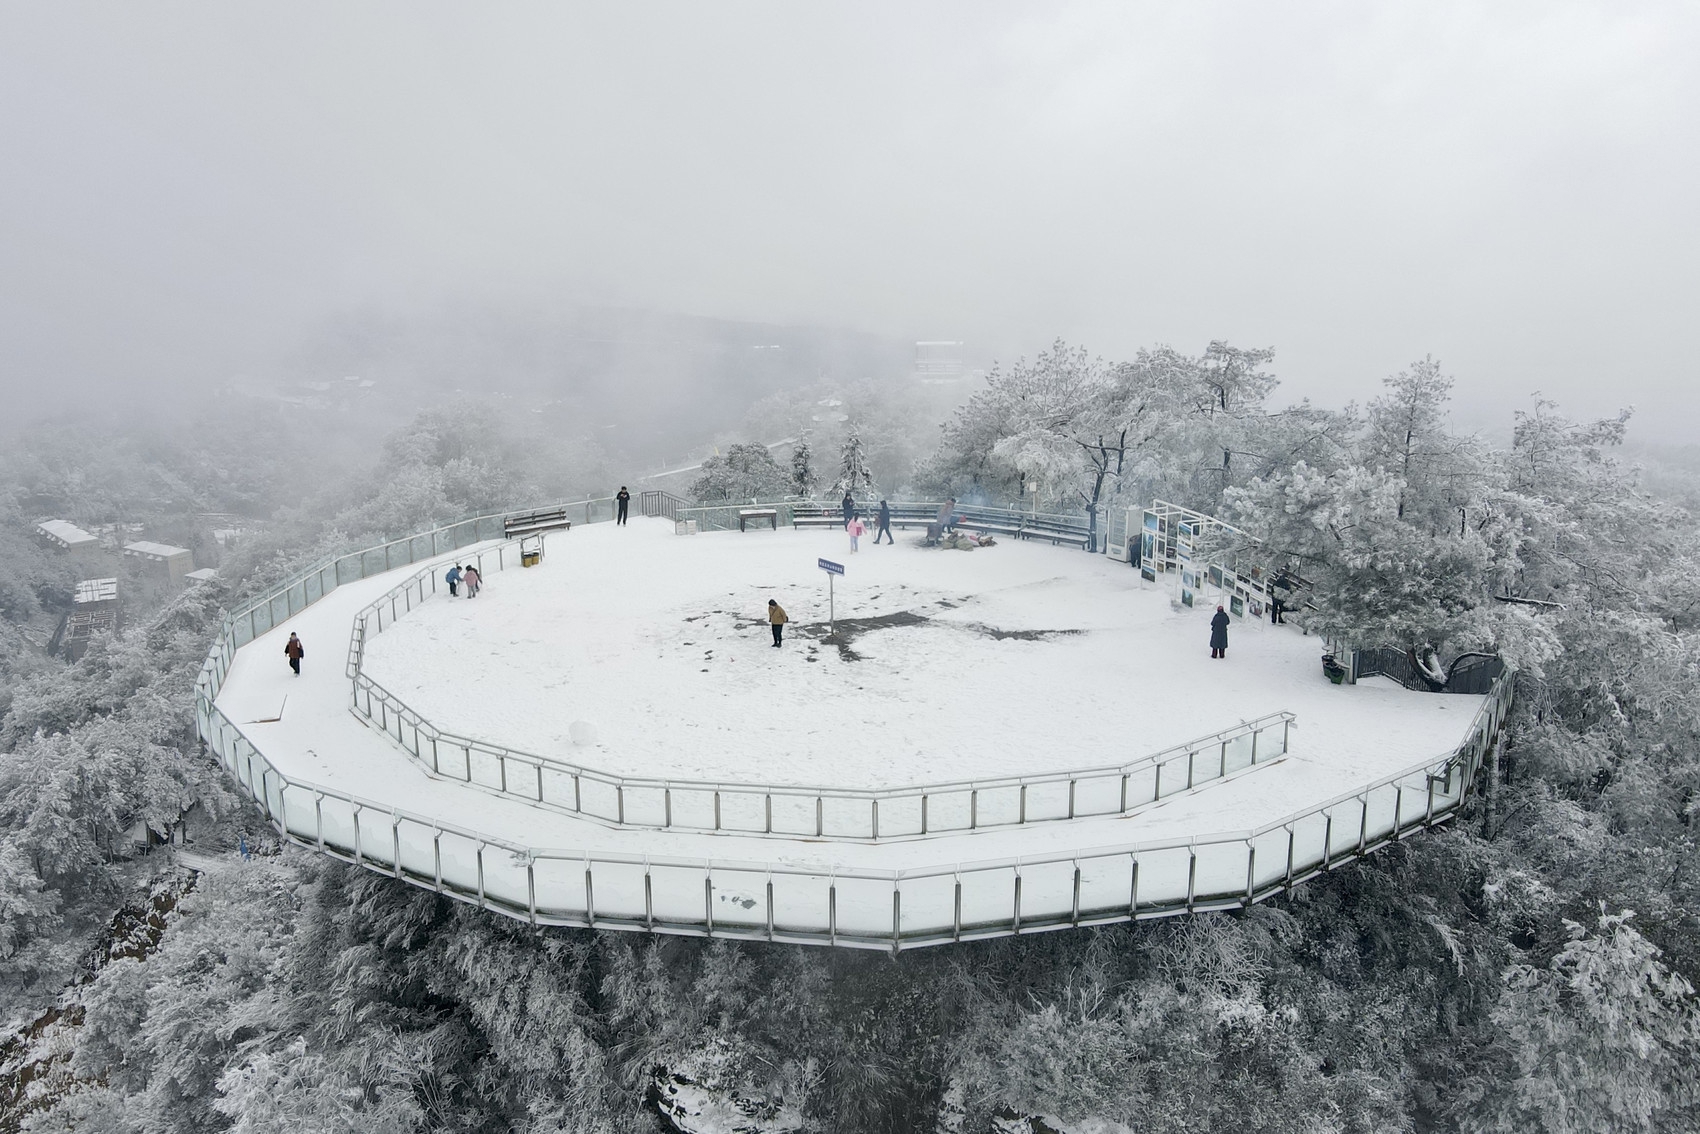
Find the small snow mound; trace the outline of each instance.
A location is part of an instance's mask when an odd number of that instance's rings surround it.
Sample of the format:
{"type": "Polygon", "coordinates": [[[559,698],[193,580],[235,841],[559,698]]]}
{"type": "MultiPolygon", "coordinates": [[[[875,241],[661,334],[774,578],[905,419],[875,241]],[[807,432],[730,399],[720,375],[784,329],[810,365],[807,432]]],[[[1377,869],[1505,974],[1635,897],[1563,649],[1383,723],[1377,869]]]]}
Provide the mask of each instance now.
{"type": "Polygon", "coordinates": [[[571,741],[575,746],[583,747],[594,745],[597,740],[597,731],[594,725],[586,721],[578,720],[571,723],[568,728],[568,734],[571,741]]]}

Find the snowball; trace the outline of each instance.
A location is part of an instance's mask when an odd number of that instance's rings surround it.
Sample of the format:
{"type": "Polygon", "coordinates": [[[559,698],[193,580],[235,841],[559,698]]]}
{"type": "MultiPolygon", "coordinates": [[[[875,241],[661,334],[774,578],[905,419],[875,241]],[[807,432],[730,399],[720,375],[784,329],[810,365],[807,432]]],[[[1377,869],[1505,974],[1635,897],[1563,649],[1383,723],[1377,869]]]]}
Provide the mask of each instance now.
{"type": "Polygon", "coordinates": [[[568,728],[568,734],[571,741],[575,746],[589,746],[595,744],[597,739],[597,732],[594,726],[590,722],[579,720],[571,723],[568,728]]]}

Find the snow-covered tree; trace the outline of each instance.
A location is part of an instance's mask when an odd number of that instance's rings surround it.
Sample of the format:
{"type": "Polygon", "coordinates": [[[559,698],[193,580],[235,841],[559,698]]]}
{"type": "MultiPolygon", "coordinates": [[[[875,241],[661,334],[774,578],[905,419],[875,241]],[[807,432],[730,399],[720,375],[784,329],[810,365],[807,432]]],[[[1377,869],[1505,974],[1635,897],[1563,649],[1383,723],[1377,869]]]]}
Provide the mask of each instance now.
{"type": "Polygon", "coordinates": [[[873,494],[873,476],[868,464],[866,451],[861,435],[861,425],[856,419],[846,421],[844,440],[841,447],[839,471],[833,487],[833,496],[836,498],[846,494],[859,499],[870,498],[873,494]]]}
{"type": "Polygon", "coordinates": [[[730,445],[723,454],[716,454],[703,463],[699,477],[691,485],[689,491],[694,499],[704,504],[781,497],[790,492],[791,480],[786,470],[780,468],[765,445],[751,442],[730,445]]]}
{"type": "Polygon", "coordinates": [[[804,498],[812,497],[817,486],[817,477],[812,464],[813,459],[810,444],[806,435],[798,439],[794,446],[791,458],[791,494],[804,498]]]}

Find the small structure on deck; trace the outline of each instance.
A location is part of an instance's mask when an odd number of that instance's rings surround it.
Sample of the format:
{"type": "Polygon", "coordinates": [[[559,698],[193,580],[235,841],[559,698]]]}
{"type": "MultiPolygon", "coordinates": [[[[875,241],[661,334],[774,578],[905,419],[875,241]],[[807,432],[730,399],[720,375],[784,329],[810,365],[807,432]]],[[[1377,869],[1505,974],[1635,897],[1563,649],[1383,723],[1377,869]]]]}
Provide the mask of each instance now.
{"type": "Polygon", "coordinates": [[[194,583],[210,583],[216,581],[219,572],[214,568],[202,568],[185,573],[185,580],[194,583]]]}
{"type": "Polygon", "coordinates": [[[160,578],[175,587],[183,586],[190,572],[195,569],[193,553],[189,549],[147,541],[139,541],[124,545],[122,553],[126,556],[135,557],[155,566],[160,578]]]}

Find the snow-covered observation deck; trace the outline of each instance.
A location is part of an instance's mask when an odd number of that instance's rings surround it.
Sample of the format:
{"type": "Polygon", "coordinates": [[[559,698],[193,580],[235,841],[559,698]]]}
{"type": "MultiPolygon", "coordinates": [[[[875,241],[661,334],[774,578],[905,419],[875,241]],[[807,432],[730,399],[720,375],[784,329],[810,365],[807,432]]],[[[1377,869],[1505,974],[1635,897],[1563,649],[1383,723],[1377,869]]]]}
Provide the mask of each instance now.
{"type": "Polygon", "coordinates": [[[498,515],[336,559],[228,619],[196,686],[200,734],[289,840],[532,923],[892,948],[1249,904],[1448,815],[1460,805],[1509,705],[1508,680],[1484,697],[1414,693],[1380,677],[1335,687],[1320,674],[1321,642],[1292,627],[1237,620],[1226,661],[1209,657],[1207,611],[1181,608],[1137,571],[1104,556],[1011,541],[971,552],[919,548],[916,536],[851,556],[842,531],[758,531],[676,536],[672,522],[595,523],[612,510],[598,500],[549,542],[541,565],[523,570],[498,515]],[[448,598],[442,576],[450,562],[481,562],[487,588],[474,600],[448,598]],[[823,556],[849,567],[836,584],[837,634],[829,640],[823,556]],[[772,649],[764,613],[771,596],[792,616],[784,647],[772,649]],[[281,651],[291,630],[307,645],[302,677],[292,675],[281,651]]]}

